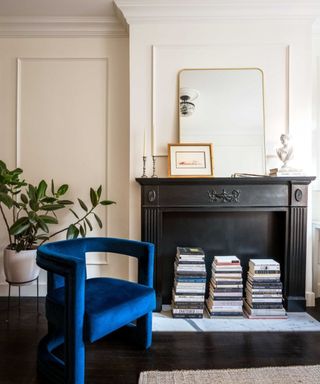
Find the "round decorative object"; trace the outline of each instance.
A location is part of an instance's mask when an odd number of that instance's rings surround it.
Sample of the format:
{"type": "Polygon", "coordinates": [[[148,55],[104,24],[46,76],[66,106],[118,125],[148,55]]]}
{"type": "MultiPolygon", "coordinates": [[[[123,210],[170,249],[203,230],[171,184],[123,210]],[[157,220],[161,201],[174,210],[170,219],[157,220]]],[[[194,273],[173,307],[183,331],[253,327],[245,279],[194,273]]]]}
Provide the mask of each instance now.
{"type": "Polygon", "coordinates": [[[295,192],[295,199],[298,203],[299,202],[302,200],[303,194],[302,190],[301,189],[297,189],[295,192]]]}
{"type": "Polygon", "coordinates": [[[148,191],[148,201],[151,203],[155,201],[156,199],[156,192],[155,190],[152,190],[148,191]]]}
{"type": "Polygon", "coordinates": [[[21,284],[30,282],[36,279],[39,275],[40,269],[36,263],[36,249],[29,250],[25,250],[18,252],[17,251],[5,248],[4,251],[4,269],[6,281],[12,284],[21,284]]]}

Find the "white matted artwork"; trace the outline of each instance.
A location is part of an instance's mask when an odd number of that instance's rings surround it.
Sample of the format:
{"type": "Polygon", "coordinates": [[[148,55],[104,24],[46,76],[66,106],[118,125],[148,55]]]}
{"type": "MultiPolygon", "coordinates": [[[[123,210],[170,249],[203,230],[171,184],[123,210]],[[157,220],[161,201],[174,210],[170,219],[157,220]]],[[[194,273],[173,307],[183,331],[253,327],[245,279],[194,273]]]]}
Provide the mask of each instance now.
{"type": "Polygon", "coordinates": [[[168,175],[172,177],[213,177],[213,153],[212,144],[195,143],[197,144],[189,143],[191,144],[168,144],[168,175]]]}

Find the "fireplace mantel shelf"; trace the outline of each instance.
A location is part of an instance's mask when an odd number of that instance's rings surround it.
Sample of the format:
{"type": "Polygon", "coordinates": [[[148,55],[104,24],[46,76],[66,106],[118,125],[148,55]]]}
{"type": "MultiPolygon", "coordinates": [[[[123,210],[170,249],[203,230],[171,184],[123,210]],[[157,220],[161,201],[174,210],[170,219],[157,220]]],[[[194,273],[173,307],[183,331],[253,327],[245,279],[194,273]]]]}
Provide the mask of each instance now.
{"type": "Polygon", "coordinates": [[[273,258],[280,263],[287,311],[305,311],[306,233],[307,229],[308,185],[316,178],[312,176],[303,177],[262,177],[228,178],[136,178],[141,187],[141,234],[142,240],[154,243],[156,247],[155,264],[155,287],[157,295],[157,309],[161,310],[161,305],[170,303],[173,278],[173,268],[176,246],[199,246],[205,249],[207,260],[207,272],[211,273],[211,263],[214,255],[235,254],[240,257],[245,272],[250,258],[273,258]]]}
{"type": "Polygon", "coordinates": [[[315,180],[315,176],[283,177],[272,177],[266,176],[264,177],[209,177],[205,178],[189,177],[188,178],[184,177],[175,178],[171,177],[163,178],[136,178],[136,181],[141,185],[150,185],[179,184],[191,184],[224,185],[235,184],[239,185],[254,184],[290,184],[295,183],[308,185],[311,181],[315,180]]]}

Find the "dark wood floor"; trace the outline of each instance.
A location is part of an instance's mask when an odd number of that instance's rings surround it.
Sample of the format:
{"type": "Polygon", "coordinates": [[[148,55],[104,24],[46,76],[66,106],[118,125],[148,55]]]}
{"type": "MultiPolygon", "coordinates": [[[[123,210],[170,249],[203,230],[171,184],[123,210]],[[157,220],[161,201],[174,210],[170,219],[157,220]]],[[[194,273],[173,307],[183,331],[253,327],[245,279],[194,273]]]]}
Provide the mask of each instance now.
{"type": "MultiPolygon", "coordinates": [[[[320,363],[320,333],[305,333],[164,333],[154,333],[152,348],[148,351],[137,350],[133,345],[129,343],[124,334],[118,334],[107,337],[87,347],[87,383],[92,384],[137,384],[139,372],[146,370],[201,369],[208,369],[298,365],[310,365],[320,363]]],[[[43,301],[40,306],[40,316],[36,312],[36,301],[32,298],[22,298],[20,312],[17,305],[17,301],[13,301],[8,322],[6,302],[2,297],[0,301],[0,384],[46,384],[37,379],[36,370],[36,352],[38,340],[46,333],[43,301]]],[[[320,301],[315,308],[307,311],[320,321],[320,301]]]]}

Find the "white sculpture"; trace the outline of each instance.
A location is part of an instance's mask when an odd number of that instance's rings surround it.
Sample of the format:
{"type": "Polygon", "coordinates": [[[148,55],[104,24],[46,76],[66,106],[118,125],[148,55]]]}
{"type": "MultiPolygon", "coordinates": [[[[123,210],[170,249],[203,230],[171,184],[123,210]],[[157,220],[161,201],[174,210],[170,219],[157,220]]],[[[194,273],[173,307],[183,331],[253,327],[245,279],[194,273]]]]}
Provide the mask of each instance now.
{"type": "Polygon", "coordinates": [[[293,168],[291,166],[290,168],[290,163],[293,158],[293,147],[291,143],[290,142],[290,136],[286,134],[282,134],[280,137],[280,140],[283,146],[279,148],[278,147],[276,151],[279,158],[283,163],[281,170],[289,170],[293,168]]]}

